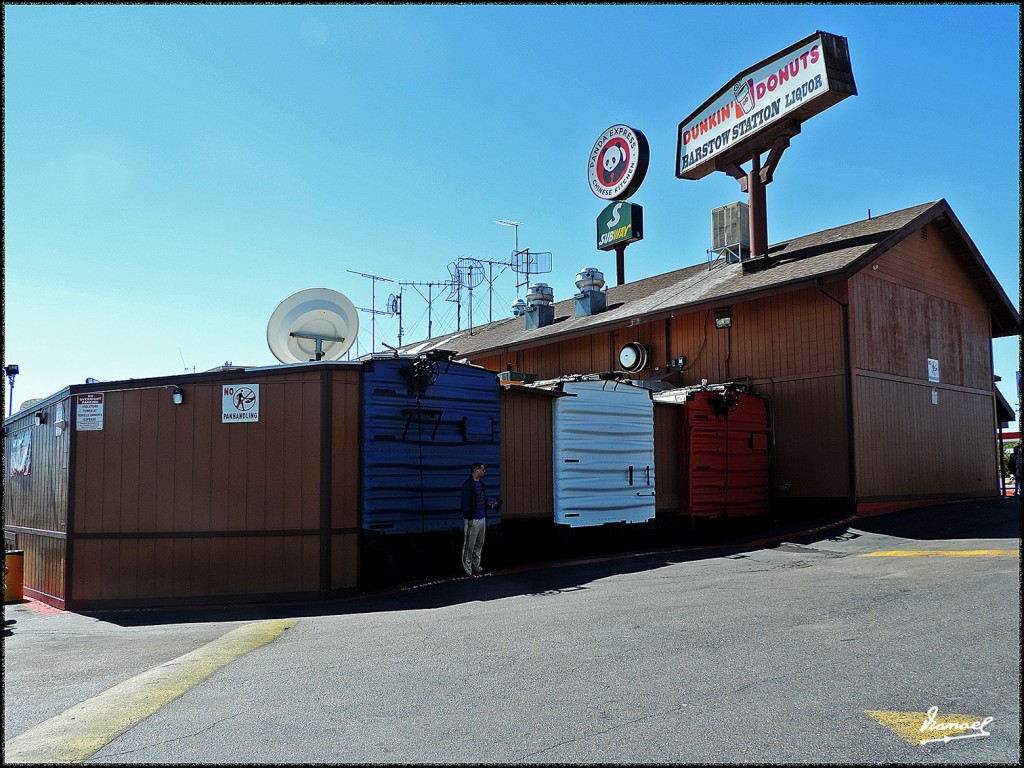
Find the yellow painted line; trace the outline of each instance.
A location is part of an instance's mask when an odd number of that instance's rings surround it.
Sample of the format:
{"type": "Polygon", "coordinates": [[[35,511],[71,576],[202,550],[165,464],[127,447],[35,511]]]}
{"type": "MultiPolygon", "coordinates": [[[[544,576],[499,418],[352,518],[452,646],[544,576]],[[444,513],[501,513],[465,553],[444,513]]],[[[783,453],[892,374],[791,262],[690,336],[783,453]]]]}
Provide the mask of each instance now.
{"type": "Polygon", "coordinates": [[[977,556],[1019,556],[1020,552],[1015,549],[989,549],[987,550],[901,550],[881,551],[861,554],[858,556],[867,557],[894,556],[906,557],[925,556],[952,556],[956,557],[977,556]]]}
{"type": "Polygon", "coordinates": [[[296,624],[298,620],[271,620],[244,625],[193,651],[123,682],[83,702],[5,742],[4,763],[80,763],[106,745],[237,658],[270,642],[296,624]]]}
{"type": "Polygon", "coordinates": [[[869,715],[885,727],[912,744],[920,746],[931,744],[945,744],[951,741],[977,738],[989,736],[991,732],[986,730],[995,720],[994,716],[983,717],[961,714],[939,714],[938,707],[933,707],[926,712],[865,711],[869,715]]]}

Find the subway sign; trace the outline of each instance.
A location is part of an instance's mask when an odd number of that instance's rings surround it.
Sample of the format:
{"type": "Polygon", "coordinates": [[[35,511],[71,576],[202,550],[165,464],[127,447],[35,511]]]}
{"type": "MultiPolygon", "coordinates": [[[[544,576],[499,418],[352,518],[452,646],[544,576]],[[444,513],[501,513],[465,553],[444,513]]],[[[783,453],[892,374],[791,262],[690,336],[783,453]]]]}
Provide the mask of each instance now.
{"type": "Polygon", "coordinates": [[[740,73],[678,125],[676,177],[693,180],[751,159],[754,154],[768,150],[777,139],[799,133],[801,123],[847,97],[857,93],[853,77],[846,38],[819,31],[740,73]]]}
{"type": "Polygon", "coordinates": [[[616,246],[628,244],[643,239],[643,211],[642,206],[626,202],[613,202],[607,206],[597,218],[597,247],[601,250],[610,250],[616,246]]]}

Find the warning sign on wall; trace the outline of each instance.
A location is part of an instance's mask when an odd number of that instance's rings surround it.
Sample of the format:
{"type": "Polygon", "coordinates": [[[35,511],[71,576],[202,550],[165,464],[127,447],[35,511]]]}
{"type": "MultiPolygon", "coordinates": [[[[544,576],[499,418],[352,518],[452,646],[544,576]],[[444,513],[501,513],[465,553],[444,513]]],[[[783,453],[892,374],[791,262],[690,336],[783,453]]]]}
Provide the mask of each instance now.
{"type": "Polygon", "coordinates": [[[103,430],[104,393],[78,394],[76,408],[76,429],[80,431],[103,430]]]}
{"type": "Polygon", "coordinates": [[[259,384],[241,384],[239,385],[226,385],[222,387],[222,423],[235,422],[254,422],[259,420],[259,384]]]}

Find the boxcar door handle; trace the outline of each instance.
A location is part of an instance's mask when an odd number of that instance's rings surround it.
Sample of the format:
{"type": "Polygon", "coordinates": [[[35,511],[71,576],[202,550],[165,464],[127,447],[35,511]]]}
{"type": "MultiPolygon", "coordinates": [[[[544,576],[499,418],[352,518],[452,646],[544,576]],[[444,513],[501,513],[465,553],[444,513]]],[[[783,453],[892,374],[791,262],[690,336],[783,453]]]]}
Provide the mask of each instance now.
{"type": "Polygon", "coordinates": [[[633,484],[633,465],[629,465],[628,470],[628,483],[631,487],[633,484]]]}
{"type": "Polygon", "coordinates": [[[650,477],[650,467],[649,464],[646,468],[647,485],[650,486],[651,482],[650,477]]]}

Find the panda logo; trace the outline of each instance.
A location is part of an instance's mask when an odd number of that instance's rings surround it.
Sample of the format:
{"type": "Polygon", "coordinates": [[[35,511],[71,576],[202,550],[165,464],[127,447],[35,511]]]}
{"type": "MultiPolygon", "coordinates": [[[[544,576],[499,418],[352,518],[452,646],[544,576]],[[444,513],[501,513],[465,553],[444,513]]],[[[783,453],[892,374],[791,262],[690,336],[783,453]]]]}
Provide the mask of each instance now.
{"type": "Polygon", "coordinates": [[[646,137],[640,132],[625,125],[619,124],[606,129],[593,144],[588,157],[588,181],[591,191],[598,197],[605,200],[623,199],[633,194],[642,182],[647,171],[649,159],[649,148],[646,137]]]}
{"type": "Polygon", "coordinates": [[[609,187],[616,185],[626,173],[629,163],[628,144],[622,139],[617,137],[607,143],[601,152],[600,163],[602,168],[600,178],[602,185],[609,187]]]}

